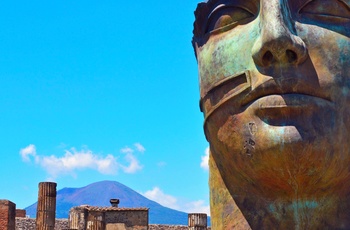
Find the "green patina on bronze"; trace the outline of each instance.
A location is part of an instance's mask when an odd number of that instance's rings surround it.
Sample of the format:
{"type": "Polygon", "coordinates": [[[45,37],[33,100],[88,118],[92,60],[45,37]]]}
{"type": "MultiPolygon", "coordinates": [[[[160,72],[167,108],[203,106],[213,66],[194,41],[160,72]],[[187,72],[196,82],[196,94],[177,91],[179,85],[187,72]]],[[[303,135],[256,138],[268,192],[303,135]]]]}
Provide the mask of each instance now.
{"type": "Polygon", "coordinates": [[[210,0],[197,6],[193,42],[198,63],[200,82],[201,109],[204,114],[204,130],[210,145],[210,188],[212,225],[213,229],[350,229],[350,0],[210,0]]]}

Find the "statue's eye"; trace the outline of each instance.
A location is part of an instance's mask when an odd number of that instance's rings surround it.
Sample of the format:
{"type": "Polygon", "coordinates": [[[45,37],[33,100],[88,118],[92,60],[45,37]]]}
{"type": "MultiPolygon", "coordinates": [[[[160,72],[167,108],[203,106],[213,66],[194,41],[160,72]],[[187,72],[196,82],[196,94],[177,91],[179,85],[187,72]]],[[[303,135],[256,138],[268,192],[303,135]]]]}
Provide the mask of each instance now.
{"type": "Polygon", "coordinates": [[[252,13],[245,9],[240,7],[232,6],[220,6],[222,7],[218,7],[209,15],[208,20],[207,26],[206,33],[221,32],[223,32],[231,29],[237,25],[241,22],[245,22],[246,20],[254,17],[253,13],[252,13]]]}
{"type": "Polygon", "coordinates": [[[348,4],[347,6],[346,2],[344,2],[348,0],[314,0],[307,3],[299,10],[299,14],[312,20],[320,20],[325,22],[329,21],[330,22],[338,20],[350,19],[350,9],[348,4]]]}

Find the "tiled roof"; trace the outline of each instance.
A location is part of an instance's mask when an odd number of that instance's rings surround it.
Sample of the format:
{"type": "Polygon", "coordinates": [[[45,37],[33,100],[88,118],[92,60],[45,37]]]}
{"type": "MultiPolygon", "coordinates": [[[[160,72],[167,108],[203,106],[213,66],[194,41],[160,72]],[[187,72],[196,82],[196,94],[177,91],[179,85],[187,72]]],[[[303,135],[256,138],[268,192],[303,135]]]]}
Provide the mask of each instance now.
{"type": "Polygon", "coordinates": [[[117,207],[100,207],[85,205],[80,205],[82,206],[72,207],[75,208],[79,208],[84,209],[90,211],[99,211],[103,212],[110,211],[147,211],[150,209],[148,208],[143,207],[135,208],[117,207]]]}

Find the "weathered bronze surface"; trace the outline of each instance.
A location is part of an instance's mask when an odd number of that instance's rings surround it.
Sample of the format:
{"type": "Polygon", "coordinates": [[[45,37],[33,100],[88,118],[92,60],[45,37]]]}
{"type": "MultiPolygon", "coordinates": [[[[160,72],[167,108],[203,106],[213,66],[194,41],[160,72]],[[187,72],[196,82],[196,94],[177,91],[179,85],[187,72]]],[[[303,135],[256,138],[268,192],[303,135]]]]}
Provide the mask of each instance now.
{"type": "Polygon", "coordinates": [[[210,180],[212,229],[350,229],[350,0],[210,0],[205,3],[199,3],[195,15],[193,43],[199,67],[201,107],[205,117],[204,128],[206,137],[210,144],[210,180]]]}

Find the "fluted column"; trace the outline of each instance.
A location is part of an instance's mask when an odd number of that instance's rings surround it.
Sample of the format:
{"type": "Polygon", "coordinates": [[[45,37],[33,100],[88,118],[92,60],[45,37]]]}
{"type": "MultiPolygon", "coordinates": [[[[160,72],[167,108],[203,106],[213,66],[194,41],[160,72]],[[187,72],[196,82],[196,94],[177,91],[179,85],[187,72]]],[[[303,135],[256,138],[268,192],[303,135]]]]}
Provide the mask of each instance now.
{"type": "Polygon", "coordinates": [[[199,213],[191,213],[193,214],[188,214],[188,229],[191,230],[206,230],[207,228],[207,214],[199,213]]]}
{"type": "Polygon", "coordinates": [[[57,184],[52,182],[40,182],[39,185],[38,201],[37,205],[36,224],[36,230],[54,230],[55,224],[56,201],[56,188],[57,184]]]}

